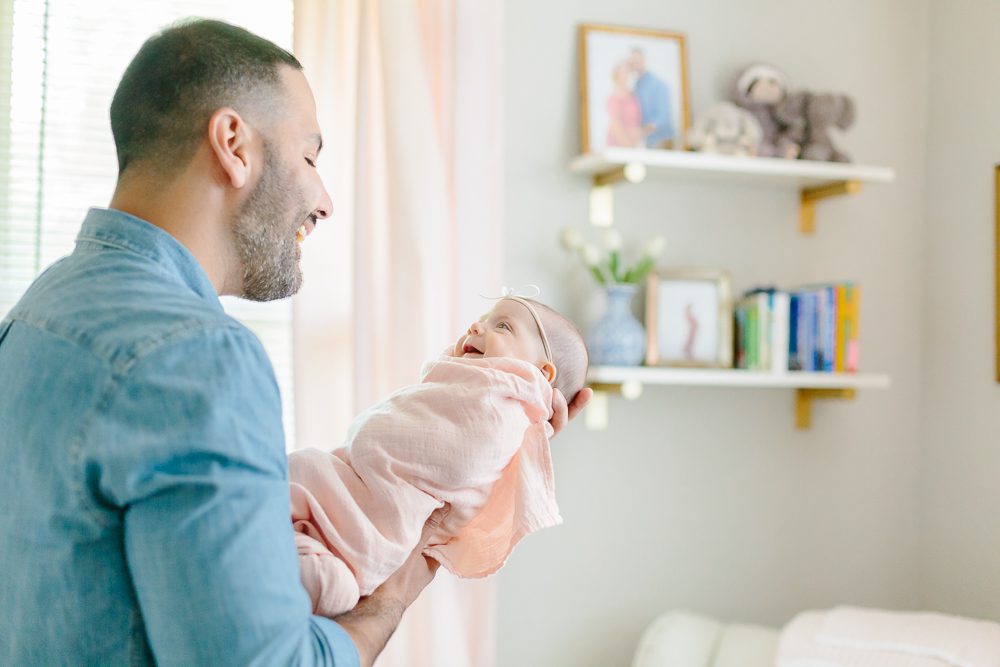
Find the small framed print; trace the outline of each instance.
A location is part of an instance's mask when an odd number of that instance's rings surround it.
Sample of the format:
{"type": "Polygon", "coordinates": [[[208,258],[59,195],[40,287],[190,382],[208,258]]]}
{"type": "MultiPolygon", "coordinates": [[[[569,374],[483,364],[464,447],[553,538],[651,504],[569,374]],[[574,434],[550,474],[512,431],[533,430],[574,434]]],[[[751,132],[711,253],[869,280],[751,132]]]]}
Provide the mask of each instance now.
{"type": "Polygon", "coordinates": [[[729,272],[722,270],[653,271],[647,276],[646,310],[647,349],[646,364],[662,366],[732,368],[733,344],[733,302],[729,272]]]}
{"type": "Polygon", "coordinates": [[[689,118],[689,111],[685,39],[683,34],[661,30],[586,24],[579,27],[579,64],[581,111],[581,148],[583,153],[595,153],[607,148],[683,149],[689,118]]]}

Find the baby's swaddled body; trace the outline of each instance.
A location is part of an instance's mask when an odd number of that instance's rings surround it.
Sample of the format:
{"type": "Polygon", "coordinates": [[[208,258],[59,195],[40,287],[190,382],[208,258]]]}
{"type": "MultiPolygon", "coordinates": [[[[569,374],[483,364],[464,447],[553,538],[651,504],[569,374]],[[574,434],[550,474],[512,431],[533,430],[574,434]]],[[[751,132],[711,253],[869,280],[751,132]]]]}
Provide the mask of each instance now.
{"type": "Polygon", "coordinates": [[[552,387],[534,365],[511,357],[469,358],[442,357],[425,365],[420,384],[402,389],[358,416],[352,424],[346,446],[331,452],[304,450],[289,455],[292,516],[304,585],[311,595],[315,612],[331,617],[349,610],[396,571],[424,537],[429,547],[423,552],[460,577],[484,577],[501,568],[516,543],[526,534],[561,522],[555,499],[549,446],[552,387]]]}

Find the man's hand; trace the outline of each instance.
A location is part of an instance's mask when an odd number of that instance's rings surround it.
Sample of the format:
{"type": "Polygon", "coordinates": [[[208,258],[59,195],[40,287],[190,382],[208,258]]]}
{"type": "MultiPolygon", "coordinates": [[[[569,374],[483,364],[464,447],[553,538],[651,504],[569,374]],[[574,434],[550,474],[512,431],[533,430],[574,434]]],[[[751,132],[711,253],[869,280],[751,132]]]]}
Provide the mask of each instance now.
{"type": "Polygon", "coordinates": [[[370,595],[362,599],[354,609],[334,619],[351,637],[358,651],[361,667],[370,667],[381,652],[398,625],[404,612],[433,579],[440,564],[436,560],[425,557],[422,553],[426,547],[422,538],[419,546],[411,554],[405,563],[377,589],[370,595]]]}
{"type": "Polygon", "coordinates": [[[571,419],[572,419],[583,409],[593,396],[593,390],[587,387],[578,392],[571,404],[567,405],[565,395],[558,389],[553,390],[552,406],[553,414],[549,421],[554,431],[554,435],[559,433],[571,419]]]}

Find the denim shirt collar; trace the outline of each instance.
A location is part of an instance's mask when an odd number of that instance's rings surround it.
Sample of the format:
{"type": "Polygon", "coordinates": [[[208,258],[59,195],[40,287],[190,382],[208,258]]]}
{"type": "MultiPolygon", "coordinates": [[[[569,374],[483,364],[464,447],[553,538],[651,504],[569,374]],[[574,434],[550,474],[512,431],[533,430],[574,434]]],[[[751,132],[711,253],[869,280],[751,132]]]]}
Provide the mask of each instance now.
{"type": "Polygon", "coordinates": [[[77,238],[77,243],[87,241],[136,253],[153,261],[170,274],[178,279],[204,300],[222,310],[222,306],[214,287],[199,262],[183,244],[166,231],[138,217],[117,210],[94,207],[89,210],[77,238]]]}

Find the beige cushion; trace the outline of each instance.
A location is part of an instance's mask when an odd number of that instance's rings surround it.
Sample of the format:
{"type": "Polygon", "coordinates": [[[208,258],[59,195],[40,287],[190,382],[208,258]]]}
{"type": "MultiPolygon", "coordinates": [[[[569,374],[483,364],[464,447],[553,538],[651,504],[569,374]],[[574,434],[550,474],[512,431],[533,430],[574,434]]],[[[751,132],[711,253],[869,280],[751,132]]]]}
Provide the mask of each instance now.
{"type": "Polygon", "coordinates": [[[761,626],[732,624],[724,628],[716,650],[713,667],[772,667],[775,663],[779,634],[777,630],[761,626]]]}
{"type": "Polygon", "coordinates": [[[631,667],[710,667],[712,658],[723,630],[723,625],[715,619],[690,612],[680,611],[672,611],[659,616],[647,627],[640,640],[631,667]]]}

